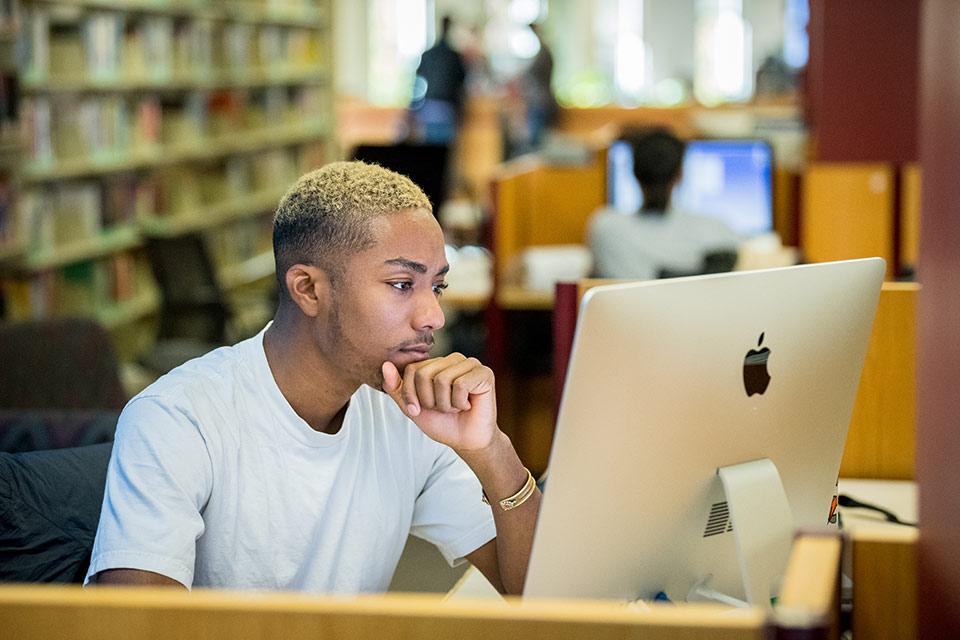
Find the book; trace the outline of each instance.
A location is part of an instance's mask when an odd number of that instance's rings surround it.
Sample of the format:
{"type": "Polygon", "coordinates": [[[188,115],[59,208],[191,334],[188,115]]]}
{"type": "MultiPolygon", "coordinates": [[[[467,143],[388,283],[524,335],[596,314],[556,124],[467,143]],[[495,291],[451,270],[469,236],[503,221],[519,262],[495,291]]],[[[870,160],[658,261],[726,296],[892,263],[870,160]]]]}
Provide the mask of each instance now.
{"type": "Polygon", "coordinates": [[[125,17],[123,13],[111,11],[93,11],[88,14],[83,26],[84,46],[86,53],[86,62],[89,78],[96,81],[114,82],[120,79],[123,66],[123,57],[125,25],[125,17]]]}
{"type": "Polygon", "coordinates": [[[34,166],[47,166],[53,163],[53,145],[51,128],[52,118],[52,108],[50,100],[45,97],[39,97],[24,100],[21,113],[21,127],[24,150],[34,166]]]}
{"type": "Polygon", "coordinates": [[[17,56],[21,61],[21,66],[24,70],[24,76],[29,81],[44,81],[48,76],[50,71],[49,46],[49,16],[48,7],[41,5],[32,5],[25,13],[25,27],[21,32],[17,48],[17,56]]]}
{"type": "Polygon", "coordinates": [[[155,95],[146,95],[136,99],[136,104],[134,108],[134,122],[131,140],[131,149],[135,152],[141,152],[146,153],[157,149],[161,139],[161,108],[159,100],[155,95]]]}
{"type": "Polygon", "coordinates": [[[2,0],[0,3],[0,32],[9,33],[16,33],[21,27],[20,0],[2,0]]]}
{"type": "Polygon", "coordinates": [[[104,264],[90,260],[72,264],[56,271],[54,294],[55,303],[54,308],[59,315],[91,315],[109,299],[109,283],[104,264]]]}
{"type": "Polygon", "coordinates": [[[6,176],[0,176],[0,251],[6,248],[13,246],[18,243],[15,212],[14,207],[13,193],[8,180],[6,176]]]}
{"type": "Polygon", "coordinates": [[[138,32],[143,32],[140,44],[142,51],[142,56],[146,77],[153,81],[167,81],[171,79],[174,67],[173,52],[174,30],[172,17],[164,16],[150,16],[143,19],[139,26],[138,32]]]}
{"type": "Polygon", "coordinates": [[[84,49],[85,49],[83,37],[75,24],[59,22],[50,23],[48,37],[49,57],[46,72],[41,78],[45,80],[58,79],[72,79],[80,77],[85,77],[88,65],[84,49]]]}
{"type": "Polygon", "coordinates": [[[19,227],[18,231],[28,251],[35,251],[54,245],[54,232],[52,206],[52,196],[50,190],[45,188],[34,188],[25,190],[20,193],[18,205],[19,221],[19,227]]]}
{"type": "Polygon", "coordinates": [[[102,228],[103,201],[100,186],[95,180],[58,185],[54,193],[53,207],[54,229],[54,244],[64,246],[94,239],[99,235],[102,228]]]}

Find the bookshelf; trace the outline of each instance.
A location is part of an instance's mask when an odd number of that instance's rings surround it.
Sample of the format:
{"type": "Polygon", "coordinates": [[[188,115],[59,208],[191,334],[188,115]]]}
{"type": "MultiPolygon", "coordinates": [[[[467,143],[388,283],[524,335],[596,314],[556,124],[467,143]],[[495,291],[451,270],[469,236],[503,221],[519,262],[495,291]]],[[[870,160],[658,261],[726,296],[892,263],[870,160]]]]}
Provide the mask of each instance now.
{"type": "Polygon", "coordinates": [[[113,330],[154,316],[161,301],[143,248],[150,238],[202,233],[226,290],[269,284],[272,276],[271,221],[276,203],[296,178],[332,157],[333,104],[332,100],[330,0],[16,0],[0,3],[10,14],[0,18],[0,86],[0,318],[7,320],[89,313],[113,330]]]}

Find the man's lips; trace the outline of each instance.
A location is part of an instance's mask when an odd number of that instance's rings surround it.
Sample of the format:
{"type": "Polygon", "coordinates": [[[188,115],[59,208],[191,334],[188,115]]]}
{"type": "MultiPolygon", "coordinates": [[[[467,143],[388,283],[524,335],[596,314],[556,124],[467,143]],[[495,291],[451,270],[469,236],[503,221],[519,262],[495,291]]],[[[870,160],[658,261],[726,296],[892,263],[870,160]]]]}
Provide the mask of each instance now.
{"type": "Polygon", "coordinates": [[[402,353],[416,354],[417,355],[424,354],[428,354],[433,345],[427,344],[419,344],[400,348],[398,351],[402,353]]]}
{"type": "Polygon", "coordinates": [[[397,352],[402,356],[404,360],[415,361],[420,361],[428,359],[430,357],[429,352],[433,345],[431,344],[421,343],[419,344],[409,345],[397,349],[397,352]]]}

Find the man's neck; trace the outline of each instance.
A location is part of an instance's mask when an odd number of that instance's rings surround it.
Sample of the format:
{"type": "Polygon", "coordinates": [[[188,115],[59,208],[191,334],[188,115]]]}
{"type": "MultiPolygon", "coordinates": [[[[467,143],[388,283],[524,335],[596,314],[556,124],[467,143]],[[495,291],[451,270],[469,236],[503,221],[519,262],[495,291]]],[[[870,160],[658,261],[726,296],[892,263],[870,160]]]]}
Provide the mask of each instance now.
{"type": "Polygon", "coordinates": [[[264,334],[263,345],[270,370],[279,389],[294,411],[315,431],[333,434],[338,432],[342,425],[348,402],[358,386],[345,383],[310,345],[310,338],[298,324],[278,315],[264,334]]]}

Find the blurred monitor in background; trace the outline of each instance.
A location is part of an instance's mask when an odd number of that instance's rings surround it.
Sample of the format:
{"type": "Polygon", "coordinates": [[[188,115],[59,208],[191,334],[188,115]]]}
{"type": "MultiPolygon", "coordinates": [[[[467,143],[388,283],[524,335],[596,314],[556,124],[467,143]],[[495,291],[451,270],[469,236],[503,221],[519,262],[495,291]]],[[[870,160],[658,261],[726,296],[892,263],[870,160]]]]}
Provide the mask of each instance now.
{"type": "MultiPolygon", "coordinates": [[[[672,202],[675,207],[691,214],[720,219],[741,236],[748,237],[767,233],[773,230],[772,177],[773,158],[770,145],[763,140],[743,139],[712,140],[696,139],[688,142],[683,156],[681,178],[673,189],[672,202]]],[[[643,206],[643,194],[634,172],[634,153],[630,142],[624,138],[616,141],[609,147],[607,157],[607,175],[608,205],[619,212],[627,214],[639,211],[643,206]]]]}

